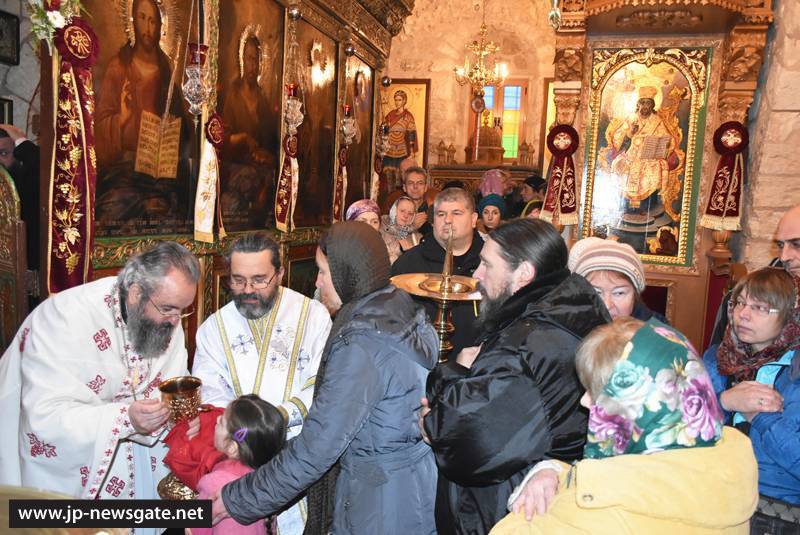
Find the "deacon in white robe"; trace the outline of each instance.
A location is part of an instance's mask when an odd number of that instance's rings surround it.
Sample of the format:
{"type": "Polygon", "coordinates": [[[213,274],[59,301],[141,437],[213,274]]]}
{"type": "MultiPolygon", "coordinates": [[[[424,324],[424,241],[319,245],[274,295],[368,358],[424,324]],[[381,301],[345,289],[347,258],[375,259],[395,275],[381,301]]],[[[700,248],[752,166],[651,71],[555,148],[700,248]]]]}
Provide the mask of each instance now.
{"type": "MultiPolygon", "coordinates": [[[[201,390],[203,402],[223,407],[240,395],[253,393],[277,407],[287,421],[287,439],[298,435],[312,401],[315,379],[320,360],[331,326],[330,314],[322,304],[288,288],[277,286],[271,308],[257,319],[246,319],[233,300],[208,318],[197,331],[196,350],[192,373],[204,382],[201,390]]],[[[305,498],[278,514],[277,522],[279,535],[302,535],[307,517],[305,498]]]]}
{"type": "Polygon", "coordinates": [[[134,351],[130,332],[122,316],[116,278],[108,277],[64,291],[47,299],[28,316],[0,362],[0,453],[0,484],[39,488],[86,499],[158,499],[155,486],[169,472],[162,462],[167,449],[160,440],[165,425],[148,436],[136,432],[128,410],[135,400],[160,399],[159,383],[168,378],[186,374],[187,355],[182,328],[178,326],[171,335],[167,348],[156,357],[146,358],[134,351]]]}
{"type": "MultiPolygon", "coordinates": [[[[202,380],[201,396],[204,402],[224,408],[235,398],[245,394],[255,394],[275,406],[283,414],[287,424],[287,439],[299,434],[312,401],[316,375],[331,326],[330,314],[323,304],[279,284],[285,274],[280,262],[280,246],[266,232],[254,232],[242,235],[233,242],[226,258],[229,264],[232,301],[204,321],[197,331],[193,374],[202,380]]],[[[279,535],[302,535],[306,519],[305,498],[277,515],[279,535]]]]}
{"type": "Polygon", "coordinates": [[[322,304],[288,288],[278,286],[272,308],[258,319],[247,319],[239,312],[233,300],[204,321],[197,331],[196,350],[192,373],[203,381],[202,392],[203,402],[224,407],[232,400],[244,394],[254,393],[278,408],[287,420],[287,438],[298,435],[312,400],[314,382],[320,359],[331,325],[329,313],[322,304]]]}

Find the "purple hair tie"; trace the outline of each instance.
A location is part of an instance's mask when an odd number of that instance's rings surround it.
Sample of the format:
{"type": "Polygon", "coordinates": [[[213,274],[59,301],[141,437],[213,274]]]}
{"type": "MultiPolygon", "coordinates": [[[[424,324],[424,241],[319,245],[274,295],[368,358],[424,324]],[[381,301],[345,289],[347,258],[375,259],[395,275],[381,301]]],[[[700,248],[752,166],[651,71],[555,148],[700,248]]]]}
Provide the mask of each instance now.
{"type": "Polygon", "coordinates": [[[246,438],[248,432],[247,428],[242,427],[233,433],[232,438],[238,443],[242,443],[246,438]]]}

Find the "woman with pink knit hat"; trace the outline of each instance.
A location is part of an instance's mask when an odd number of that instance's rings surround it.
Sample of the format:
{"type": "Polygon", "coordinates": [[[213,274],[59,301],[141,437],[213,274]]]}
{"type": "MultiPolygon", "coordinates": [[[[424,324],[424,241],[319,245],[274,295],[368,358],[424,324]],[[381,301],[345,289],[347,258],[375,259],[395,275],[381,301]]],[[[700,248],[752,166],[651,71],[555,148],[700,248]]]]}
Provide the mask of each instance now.
{"type": "Polygon", "coordinates": [[[630,245],[611,240],[589,237],[576,242],[570,252],[568,266],[571,271],[584,277],[595,289],[607,307],[612,319],[628,316],[645,321],[654,317],[665,323],[666,319],[663,315],[648,308],[641,298],[641,293],[647,284],[643,265],[637,253],[630,245]]]}
{"type": "Polygon", "coordinates": [[[483,173],[478,189],[482,198],[493,193],[502,197],[513,191],[513,184],[509,173],[500,169],[492,169],[483,173]]]}

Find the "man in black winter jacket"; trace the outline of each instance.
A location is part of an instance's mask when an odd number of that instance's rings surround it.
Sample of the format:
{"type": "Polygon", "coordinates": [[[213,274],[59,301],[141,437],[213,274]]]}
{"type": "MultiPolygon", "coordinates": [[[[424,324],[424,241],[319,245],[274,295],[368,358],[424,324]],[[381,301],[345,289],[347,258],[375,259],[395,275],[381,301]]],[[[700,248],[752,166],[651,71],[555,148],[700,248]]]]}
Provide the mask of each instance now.
{"type": "MultiPolygon", "coordinates": [[[[477,218],[472,197],[465,190],[458,188],[448,188],[437,194],[434,203],[433,231],[425,236],[419,244],[402,254],[392,266],[391,276],[409,273],[442,273],[447,242],[451,227],[453,231],[453,275],[471,276],[480,263],[480,252],[484,242],[475,229],[477,218]]],[[[454,358],[463,348],[474,344],[476,332],[474,326],[477,318],[475,302],[468,301],[452,303],[452,321],[456,329],[450,339],[454,347],[450,355],[454,358]]],[[[429,299],[415,298],[416,301],[424,306],[431,321],[435,321],[437,310],[437,304],[429,299]]]]}
{"type": "Polygon", "coordinates": [[[541,459],[552,458],[569,462],[582,456],[588,416],[578,403],[583,393],[574,368],[575,352],[580,341],[594,328],[611,320],[603,304],[587,280],[567,271],[567,245],[550,224],[538,219],[517,219],[494,230],[482,249],[480,266],[474,272],[482,294],[479,319],[480,335],[476,346],[463,349],[455,361],[461,366],[438,366],[428,377],[427,393],[430,409],[423,409],[421,423],[436,456],[438,469],[448,484],[439,486],[437,497],[437,529],[439,534],[486,534],[507,512],[506,501],[529,469],[541,459]]]}

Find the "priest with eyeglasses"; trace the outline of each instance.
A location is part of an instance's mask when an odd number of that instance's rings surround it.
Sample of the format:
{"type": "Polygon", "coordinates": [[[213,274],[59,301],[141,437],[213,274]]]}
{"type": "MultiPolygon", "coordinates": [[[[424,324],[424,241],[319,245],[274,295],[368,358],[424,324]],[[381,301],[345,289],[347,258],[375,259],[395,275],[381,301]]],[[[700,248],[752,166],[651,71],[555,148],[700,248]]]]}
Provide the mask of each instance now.
{"type": "MultiPolygon", "coordinates": [[[[243,394],[256,394],[277,407],[286,420],[288,428],[287,439],[299,434],[311,403],[321,355],[331,327],[330,315],[321,303],[280,285],[284,272],[281,263],[279,245],[264,232],[244,234],[233,242],[226,257],[230,270],[229,283],[233,300],[211,316],[198,328],[193,374],[204,382],[201,391],[203,402],[222,407],[243,394]]],[[[280,534],[302,534],[305,522],[304,501],[300,501],[277,516],[280,534]]]]}

